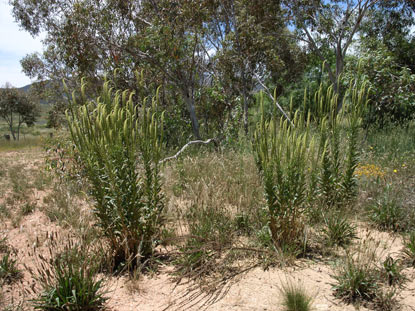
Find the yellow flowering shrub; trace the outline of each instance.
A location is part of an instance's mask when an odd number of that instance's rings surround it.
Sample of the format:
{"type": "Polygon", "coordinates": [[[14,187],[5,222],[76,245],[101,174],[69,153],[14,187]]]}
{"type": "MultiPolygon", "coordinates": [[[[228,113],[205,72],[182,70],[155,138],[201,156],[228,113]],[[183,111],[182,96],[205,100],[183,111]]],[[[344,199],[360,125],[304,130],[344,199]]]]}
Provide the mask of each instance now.
{"type": "Polygon", "coordinates": [[[380,167],[373,164],[364,164],[366,165],[359,164],[356,169],[355,171],[355,175],[359,178],[365,177],[368,178],[383,178],[385,175],[385,173],[380,167]]]}

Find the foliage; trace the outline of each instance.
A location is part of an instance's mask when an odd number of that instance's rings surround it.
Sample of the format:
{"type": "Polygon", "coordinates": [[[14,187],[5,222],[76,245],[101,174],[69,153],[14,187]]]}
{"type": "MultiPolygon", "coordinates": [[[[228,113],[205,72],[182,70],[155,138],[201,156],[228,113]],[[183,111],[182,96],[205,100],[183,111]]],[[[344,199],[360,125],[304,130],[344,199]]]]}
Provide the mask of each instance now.
{"type": "MultiPolygon", "coordinates": [[[[254,149],[259,169],[262,175],[263,179],[269,219],[269,226],[273,243],[278,247],[283,247],[283,243],[296,243],[302,234],[304,223],[303,215],[307,204],[307,180],[308,158],[307,154],[313,154],[314,150],[314,142],[310,142],[308,127],[297,112],[293,121],[294,129],[288,121],[281,118],[279,122],[276,120],[266,121],[263,112],[261,122],[258,125],[255,135],[254,149]]],[[[262,104],[260,109],[264,110],[262,104]]]]}
{"type": "Polygon", "coordinates": [[[11,257],[12,253],[11,251],[7,251],[3,256],[0,262],[0,280],[10,283],[22,277],[22,273],[19,268],[18,270],[17,264],[17,260],[11,257]]]}
{"type": "Polygon", "coordinates": [[[91,311],[102,310],[107,299],[104,297],[103,281],[96,278],[98,258],[92,255],[90,247],[83,242],[76,242],[73,237],[69,237],[65,242],[59,240],[57,235],[53,234],[50,236],[51,242],[49,248],[49,252],[50,258],[43,256],[35,250],[36,260],[36,264],[35,269],[28,268],[29,271],[41,287],[42,293],[39,295],[34,288],[33,291],[40,296],[32,301],[35,310],[52,311],[74,310],[75,311],[87,310],[91,311]]]}
{"type": "MultiPolygon", "coordinates": [[[[288,15],[296,28],[295,32],[299,38],[308,44],[309,48],[313,51],[323,64],[328,73],[330,80],[336,94],[343,94],[339,84],[340,77],[343,72],[346,61],[347,52],[353,40],[360,28],[362,21],[368,13],[369,10],[376,4],[377,0],[349,1],[311,1],[303,0],[301,1],[284,1],[288,9],[288,15]]],[[[342,108],[343,101],[338,101],[337,112],[342,108]]]]}
{"type": "MultiPolygon", "coordinates": [[[[336,282],[333,286],[336,296],[344,299],[348,301],[366,300],[370,300],[374,299],[376,295],[378,274],[376,264],[376,254],[369,248],[365,249],[359,249],[356,254],[347,252],[347,253],[340,263],[336,268],[335,274],[333,276],[336,282]]],[[[365,244],[363,247],[367,247],[365,244]]]]}
{"type": "Polygon", "coordinates": [[[400,231],[404,231],[408,228],[407,223],[408,217],[410,217],[405,210],[402,205],[402,203],[395,194],[396,190],[394,189],[389,184],[384,188],[384,192],[381,198],[377,199],[373,204],[369,206],[369,219],[379,228],[385,230],[400,231]]]}
{"type": "Polygon", "coordinates": [[[322,230],[323,233],[329,246],[346,246],[350,244],[353,239],[357,238],[356,233],[356,228],[348,222],[346,218],[337,212],[327,216],[324,219],[325,224],[322,230]]]}
{"type": "Polygon", "coordinates": [[[308,311],[312,310],[312,298],[308,295],[303,287],[295,284],[291,281],[281,286],[280,290],[282,297],[282,305],[284,311],[308,311]]]}
{"type": "Polygon", "coordinates": [[[356,74],[360,80],[367,82],[372,91],[369,97],[370,101],[369,108],[364,119],[366,126],[373,124],[381,126],[385,126],[388,121],[399,123],[404,123],[414,117],[415,113],[415,88],[414,90],[415,75],[406,67],[400,66],[392,54],[386,50],[384,46],[379,46],[374,50],[363,49],[359,59],[349,63],[345,76],[345,80],[356,78],[356,74]]]}
{"type": "Polygon", "coordinates": [[[410,68],[412,73],[415,73],[414,58],[412,51],[415,43],[413,34],[410,28],[414,26],[415,21],[412,15],[415,8],[413,1],[409,0],[402,0],[400,1],[379,1],[378,5],[373,8],[369,13],[367,18],[362,23],[362,35],[360,39],[361,45],[365,46],[372,51],[376,51],[380,45],[384,45],[387,50],[391,53],[401,67],[406,67],[410,68]]]}
{"type": "Polygon", "coordinates": [[[413,267],[415,267],[415,231],[413,231],[405,238],[404,243],[404,247],[403,252],[402,250],[405,260],[413,267]]]}
{"type": "Polygon", "coordinates": [[[10,132],[14,140],[19,140],[20,136],[20,129],[23,123],[29,126],[33,126],[39,113],[38,109],[35,103],[29,99],[26,95],[16,89],[11,87],[10,85],[6,85],[5,88],[0,89],[0,117],[6,121],[10,130],[10,132]],[[15,135],[17,130],[17,136],[15,135]]]}
{"type": "Polygon", "coordinates": [[[359,129],[361,120],[361,115],[367,100],[367,92],[364,84],[360,87],[351,83],[343,99],[344,107],[341,113],[337,114],[338,96],[332,87],[324,89],[322,85],[315,95],[315,101],[318,105],[314,114],[309,110],[304,113],[298,111],[292,114],[293,118],[290,122],[281,117],[279,122],[274,118],[267,122],[262,101],[261,105],[261,118],[254,136],[254,152],[259,170],[263,179],[269,217],[269,225],[272,238],[277,246],[281,247],[285,241],[295,242],[301,235],[305,213],[312,215],[317,213],[306,210],[313,209],[315,204],[322,204],[325,208],[338,207],[353,200],[357,194],[357,183],[355,175],[359,157],[358,146],[359,129]],[[340,146],[343,132],[347,146],[346,153],[340,153],[340,146]],[[315,124],[311,122],[311,115],[315,118],[315,124]]]}
{"type": "Polygon", "coordinates": [[[157,244],[157,240],[161,224],[161,213],[164,206],[161,188],[160,164],[162,149],[163,114],[156,112],[158,95],[153,98],[151,107],[147,107],[147,100],[142,99],[140,107],[136,107],[133,102],[134,93],[122,92],[118,91],[114,94],[107,81],[103,87],[102,96],[93,101],[87,101],[85,105],[77,106],[77,100],[73,98],[71,113],[67,116],[70,127],[71,136],[84,168],[86,176],[91,185],[90,192],[95,201],[94,212],[97,218],[99,227],[111,246],[116,266],[130,263],[134,266],[138,262],[148,259],[157,244]]]}
{"type": "Polygon", "coordinates": [[[162,86],[160,103],[166,111],[173,113],[176,120],[184,118],[191,127],[196,138],[200,138],[199,125],[205,125],[201,129],[208,133],[225,119],[229,111],[240,103],[245,127],[248,123],[248,108],[252,101],[251,93],[256,89],[255,75],[259,74],[264,82],[268,76],[281,88],[289,81],[295,80],[296,73],[301,72],[305,53],[295,42],[285,24],[284,11],[279,1],[267,1],[255,2],[243,0],[231,1],[162,1],[137,3],[133,1],[113,2],[99,2],[83,1],[71,4],[64,0],[39,2],[27,0],[12,0],[13,14],[20,25],[33,36],[45,33],[44,53],[27,55],[21,62],[25,74],[39,82],[39,87],[44,89],[43,97],[53,102],[55,109],[51,112],[49,125],[53,126],[59,124],[59,113],[62,109],[62,88],[59,84],[63,78],[70,80],[71,88],[75,88],[77,79],[81,76],[86,76],[94,81],[93,88],[100,89],[96,73],[111,72],[116,68],[120,69],[119,75],[110,77],[119,89],[135,89],[133,69],[145,70],[149,95],[154,85],[162,86]],[[211,88],[219,81],[227,101],[211,100],[211,88]],[[183,115],[174,107],[177,102],[181,103],[183,115]],[[264,67],[271,69],[265,72],[264,67]]]}

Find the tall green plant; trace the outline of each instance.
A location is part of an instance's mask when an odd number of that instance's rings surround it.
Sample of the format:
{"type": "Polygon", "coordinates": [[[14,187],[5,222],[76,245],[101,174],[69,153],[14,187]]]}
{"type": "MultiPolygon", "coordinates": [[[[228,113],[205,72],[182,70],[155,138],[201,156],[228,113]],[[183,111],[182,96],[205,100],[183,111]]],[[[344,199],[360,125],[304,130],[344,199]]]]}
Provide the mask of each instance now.
{"type": "Polygon", "coordinates": [[[343,97],[342,112],[337,112],[339,96],[334,92],[332,86],[326,89],[321,86],[315,95],[315,102],[318,103],[319,108],[317,109],[319,118],[320,144],[319,152],[321,159],[321,171],[319,181],[320,195],[326,207],[340,206],[352,200],[357,194],[357,184],[355,176],[355,171],[358,164],[359,154],[358,148],[359,138],[359,133],[363,111],[367,105],[369,90],[364,82],[359,88],[354,80],[345,92],[343,97]],[[331,107],[328,111],[326,107],[331,107]]]}
{"type": "MultiPolygon", "coordinates": [[[[132,260],[141,261],[151,256],[155,246],[161,223],[160,215],[164,206],[161,188],[162,182],[160,175],[160,163],[162,153],[163,115],[157,112],[158,94],[152,99],[152,105],[148,107],[149,99],[141,98],[139,104],[133,103],[134,93],[114,91],[109,87],[108,81],[103,84],[102,95],[93,101],[87,99],[85,105],[78,106],[74,95],[71,109],[67,116],[71,136],[91,186],[90,192],[95,201],[94,211],[100,228],[107,239],[114,255],[115,265],[131,262],[132,260]]],[[[85,101],[84,85],[81,89],[81,96],[85,101]]]]}
{"type": "Polygon", "coordinates": [[[349,101],[349,104],[344,106],[347,118],[346,119],[346,131],[348,146],[345,162],[342,186],[344,197],[348,202],[357,195],[357,181],[355,175],[355,171],[358,164],[359,152],[358,148],[359,140],[359,130],[362,124],[362,118],[367,107],[368,101],[368,97],[370,93],[370,88],[367,88],[367,84],[363,83],[359,89],[356,84],[357,81],[353,81],[349,87],[345,98],[349,101]]]}
{"type": "Polygon", "coordinates": [[[269,227],[274,244],[278,247],[285,247],[286,243],[298,241],[303,231],[303,214],[307,204],[307,172],[310,167],[308,164],[309,154],[314,152],[314,142],[309,139],[309,127],[300,116],[299,112],[295,113],[293,120],[294,127],[286,120],[282,118],[278,121],[274,119],[267,121],[264,116],[262,103],[261,102],[262,117],[255,133],[255,140],[254,145],[257,162],[263,178],[265,193],[269,215],[269,227]]]}
{"type": "MultiPolygon", "coordinates": [[[[294,112],[292,124],[282,117],[279,121],[275,119],[266,120],[262,99],[261,103],[261,120],[258,124],[254,137],[254,148],[257,164],[262,175],[269,216],[269,227],[273,241],[279,247],[290,241],[298,240],[303,228],[303,216],[305,211],[317,203],[327,208],[338,206],[350,201],[357,193],[357,185],[354,174],[358,161],[358,141],[362,110],[367,101],[367,92],[364,84],[360,89],[352,83],[343,98],[342,111],[338,113],[338,95],[332,87],[325,88],[321,86],[314,96],[314,102],[319,106],[312,111],[294,112]],[[312,112],[317,114],[312,118],[312,112]],[[343,148],[344,143],[347,147],[343,148]]],[[[310,210],[310,215],[317,214],[310,210]]]]}

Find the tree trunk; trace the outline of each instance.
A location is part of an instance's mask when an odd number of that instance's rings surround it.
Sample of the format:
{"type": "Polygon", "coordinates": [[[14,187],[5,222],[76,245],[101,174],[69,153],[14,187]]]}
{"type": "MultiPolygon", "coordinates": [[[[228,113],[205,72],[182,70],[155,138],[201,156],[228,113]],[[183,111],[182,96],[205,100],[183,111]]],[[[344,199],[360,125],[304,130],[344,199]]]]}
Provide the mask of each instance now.
{"type": "Polygon", "coordinates": [[[11,109],[10,112],[10,118],[9,125],[10,131],[12,135],[14,141],[16,141],[16,137],[13,129],[13,113],[11,109]]]}
{"type": "Polygon", "coordinates": [[[245,68],[243,68],[242,75],[242,85],[243,91],[242,89],[243,99],[243,120],[245,135],[248,135],[248,111],[247,86],[246,79],[245,68]]]}
{"type": "Polygon", "coordinates": [[[340,87],[340,85],[339,80],[344,68],[344,62],[343,55],[341,47],[338,47],[336,53],[336,82],[334,85],[334,89],[335,91],[338,95],[337,109],[337,113],[341,110],[343,102],[342,93],[340,87]]]}
{"type": "Polygon", "coordinates": [[[244,88],[243,95],[243,117],[244,129],[245,135],[248,135],[248,101],[246,93],[246,91],[244,88]]]}
{"type": "Polygon", "coordinates": [[[10,126],[10,131],[12,135],[14,141],[16,141],[16,137],[12,126],[10,126]]]}
{"type": "Polygon", "coordinates": [[[182,89],[182,93],[187,106],[187,107],[192,124],[193,135],[194,135],[196,139],[200,140],[201,138],[199,130],[199,123],[196,116],[195,110],[194,97],[190,95],[190,94],[188,89],[182,89]]]}
{"type": "Polygon", "coordinates": [[[19,115],[18,123],[17,132],[17,139],[19,142],[20,138],[20,128],[22,123],[21,120],[21,116],[19,115]]]}

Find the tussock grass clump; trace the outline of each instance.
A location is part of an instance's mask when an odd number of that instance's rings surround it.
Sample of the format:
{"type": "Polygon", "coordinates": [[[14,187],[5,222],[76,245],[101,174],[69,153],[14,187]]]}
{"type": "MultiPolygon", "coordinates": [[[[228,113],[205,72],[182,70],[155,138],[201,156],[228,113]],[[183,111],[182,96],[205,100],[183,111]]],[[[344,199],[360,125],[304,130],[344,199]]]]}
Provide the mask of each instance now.
{"type": "Polygon", "coordinates": [[[374,310],[381,311],[391,311],[398,310],[402,309],[399,307],[401,307],[396,298],[397,292],[396,288],[389,288],[387,289],[381,289],[377,291],[376,297],[372,305],[374,310]]]}
{"type": "Polygon", "coordinates": [[[12,252],[8,250],[5,254],[3,254],[2,258],[0,261],[0,280],[1,280],[7,283],[11,283],[21,278],[22,274],[21,270],[17,267],[17,259],[12,258],[12,252]]]}
{"type": "Polygon", "coordinates": [[[179,271],[183,274],[188,274],[194,271],[203,271],[202,274],[206,273],[215,268],[216,259],[226,250],[232,246],[234,231],[232,220],[225,210],[218,209],[202,201],[198,201],[189,208],[185,216],[187,226],[189,233],[183,246],[180,248],[181,254],[176,262],[179,271]]]}
{"type": "Polygon", "coordinates": [[[345,216],[337,212],[335,212],[325,216],[324,219],[324,226],[322,230],[326,242],[329,247],[336,246],[341,246],[341,247],[349,245],[352,241],[352,240],[357,238],[356,231],[356,227],[351,224],[350,223],[345,216]]]}
{"type": "Polygon", "coordinates": [[[180,251],[174,261],[179,275],[206,275],[212,272],[225,269],[231,265],[233,260],[239,260],[248,256],[252,256],[252,252],[239,250],[234,252],[233,247],[257,248],[256,232],[266,224],[266,218],[258,205],[263,205],[263,193],[258,191],[261,187],[261,182],[256,170],[255,162],[249,154],[232,151],[216,152],[204,151],[195,156],[186,156],[166,167],[164,172],[167,176],[166,187],[167,196],[171,197],[171,203],[166,213],[167,227],[174,228],[174,235],[171,239],[180,251]]]}
{"type": "Polygon", "coordinates": [[[379,274],[377,264],[377,256],[376,251],[377,247],[368,241],[364,241],[352,252],[348,251],[337,266],[336,264],[333,278],[337,281],[333,286],[335,296],[342,298],[348,302],[365,301],[372,301],[376,296],[378,285],[377,283],[379,274]]]}
{"type": "Polygon", "coordinates": [[[313,300],[305,290],[303,286],[296,284],[290,281],[281,286],[279,290],[282,297],[282,303],[281,301],[282,309],[280,310],[287,311],[312,311],[312,300],[313,300]]]}
{"type": "Polygon", "coordinates": [[[404,247],[402,251],[404,258],[404,259],[410,266],[415,267],[415,231],[411,231],[405,239],[404,242],[404,247]]]}
{"type": "Polygon", "coordinates": [[[36,267],[34,269],[26,267],[34,279],[36,280],[39,287],[32,288],[34,294],[39,297],[31,301],[35,310],[52,311],[70,310],[79,311],[84,310],[95,311],[104,309],[106,300],[103,280],[96,277],[99,267],[99,255],[94,253],[90,246],[82,241],[78,241],[73,237],[67,237],[64,239],[55,234],[49,235],[50,243],[48,249],[48,254],[40,254],[36,248],[34,254],[36,267]]]}
{"type": "Polygon", "coordinates": [[[368,215],[370,220],[378,229],[397,232],[402,231],[406,231],[411,228],[414,224],[410,224],[414,217],[410,210],[404,207],[402,202],[400,199],[400,193],[389,183],[383,187],[383,193],[378,195],[381,196],[375,200],[372,204],[368,206],[368,215]]]}

